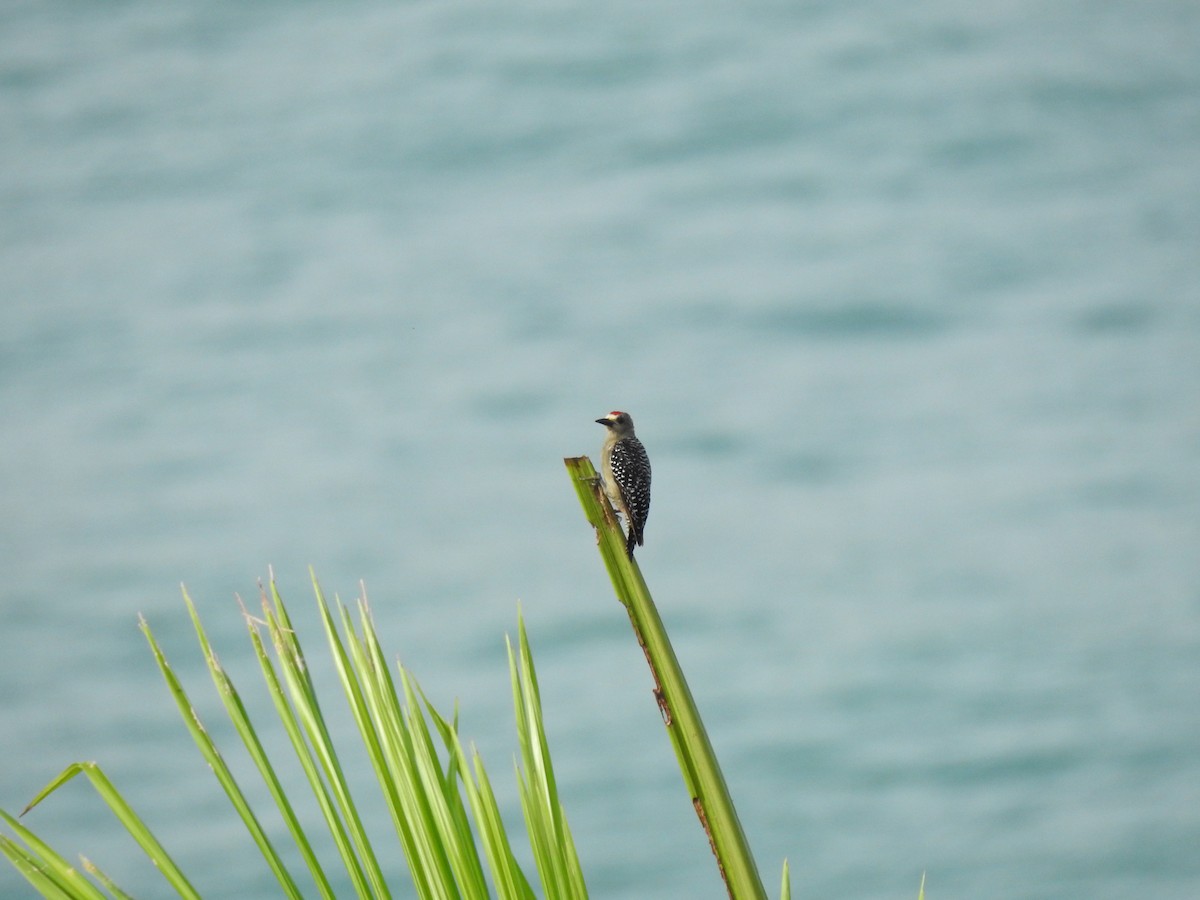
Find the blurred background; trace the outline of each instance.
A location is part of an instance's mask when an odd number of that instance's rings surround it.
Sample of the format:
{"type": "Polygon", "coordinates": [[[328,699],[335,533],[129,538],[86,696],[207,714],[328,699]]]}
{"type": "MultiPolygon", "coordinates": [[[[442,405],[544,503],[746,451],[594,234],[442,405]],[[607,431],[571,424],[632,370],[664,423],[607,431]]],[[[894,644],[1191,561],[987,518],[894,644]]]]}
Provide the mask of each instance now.
{"type": "MultiPolygon", "coordinates": [[[[383,639],[481,750],[519,830],[510,766],[516,748],[504,645],[521,603],[534,647],[563,797],[594,897],[723,897],[650,692],[650,680],[560,460],[599,450],[604,412],[630,410],[655,466],[655,494],[640,563],[680,653],[772,896],[786,855],[798,897],[913,898],[926,871],[930,898],[1197,897],[1200,884],[1200,5],[1179,2],[667,3],[458,2],[67,4],[15,0],[0,11],[0,500],[0,806],[15,814],[70,761],[98,760],[210,899],[273,895],[274,883],[185,732],[136,625],[146,615],[212,731],[258,794],[208,680],[178,591],[185,582],[251,708],[270,721],[235,594],[252,605],[272,566],[369,795],[318,635],[307,567],[346,602],[366,586],[383,639]]],[[[25,818],[68,855],[84,853],[140,897],[165,890],[91,790],[77,783],[25,818]]],[[[33,896],[12,868],[1,865],[0,896],[33,896]]],[[[394,847],[383,811],[364,799],[382,848],[394,847]]],[[[408,888],[400,851],[387,864],[403,897],[408,888]]]]}

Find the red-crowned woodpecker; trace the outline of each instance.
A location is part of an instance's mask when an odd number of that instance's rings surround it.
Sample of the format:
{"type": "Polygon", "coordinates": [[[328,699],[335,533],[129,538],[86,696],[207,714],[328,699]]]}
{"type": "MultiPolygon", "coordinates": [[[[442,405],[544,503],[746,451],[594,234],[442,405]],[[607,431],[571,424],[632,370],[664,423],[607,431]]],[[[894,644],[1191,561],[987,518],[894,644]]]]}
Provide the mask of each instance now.
{"type": "Polygon", "coordinates": [[[632,559],[634,546],[644,544],[644,529],[650,505],[651,467],[645,448],[636,436],[631,416],[627,412],[613,411],[606,416],[595,421],[609,429],[602,447],[601,475],[606,493],[615,509],[624,516],[628,526],[626,546],[627,553],[632,559]]]}

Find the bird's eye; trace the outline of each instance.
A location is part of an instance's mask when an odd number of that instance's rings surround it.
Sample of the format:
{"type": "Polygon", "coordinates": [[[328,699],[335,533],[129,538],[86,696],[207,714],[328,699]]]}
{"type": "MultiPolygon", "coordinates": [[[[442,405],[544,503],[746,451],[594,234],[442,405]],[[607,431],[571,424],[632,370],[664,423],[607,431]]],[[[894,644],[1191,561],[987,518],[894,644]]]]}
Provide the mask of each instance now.
{"type": "Polygon", "coordinates": [[[626,416],[623,414],[617,417],[617,422],[623,424],[626,420],[626,416]]]}

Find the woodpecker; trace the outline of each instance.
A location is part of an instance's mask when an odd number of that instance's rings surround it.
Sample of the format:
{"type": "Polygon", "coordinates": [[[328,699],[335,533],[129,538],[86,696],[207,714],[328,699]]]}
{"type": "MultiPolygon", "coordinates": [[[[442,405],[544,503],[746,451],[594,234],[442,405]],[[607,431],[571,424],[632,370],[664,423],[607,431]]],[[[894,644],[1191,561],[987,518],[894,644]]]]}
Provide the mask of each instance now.
{"type": "Polygon", "coordinates": [[[612,411],[607,416],[594,420],[608,429],[602,448],[601,475],[606,493],[615,509],[625,517],[628,527],[626,546],[627,553],[632,559],[634,546],[644,544],[644,529],[650,505],[651,467],[645,448],[635,434],[633,420],[627,412],[612,411]]]}

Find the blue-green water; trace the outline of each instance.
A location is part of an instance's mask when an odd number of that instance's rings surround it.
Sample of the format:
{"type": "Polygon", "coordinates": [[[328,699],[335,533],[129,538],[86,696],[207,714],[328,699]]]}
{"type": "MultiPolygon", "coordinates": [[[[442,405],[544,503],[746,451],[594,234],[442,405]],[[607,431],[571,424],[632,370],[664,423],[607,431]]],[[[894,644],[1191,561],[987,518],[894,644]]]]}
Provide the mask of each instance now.
{"type": "MultiPolygon", "coordinates": [[[[518,825],[509,771],[514,742],[503,641],[520,599],[534,640],[560,785],[594,897],[722,897],[649,690],[649,677],[604,575],[560,458],[599,450],[598,414],[630,409],[655,463],[655,497],[641,561],[696,693],[772,895],[786,855],[798,897],[913,898],[924,870],[930,898],[1200,897],[1200,5],[1168,2],[850,4],[237,3],[8,4],[0,15],[0,467],[4,515],[0,519],[0,806],[15,812],[71,760],[99,760],[210,898],[273,895],[273,884],[185,734],[135,624],[144,612],[242,773],[191,637],[176,585],[186,581],[243,693],[259,694],[233,592],[251,600],[271,564],[302,628],[315,624],[305,566],[347,600],[365,579],[381,632],[444,708],[461,697],[462,732],[480,745],[518,825]]],[[[96,799],[80,784],[28,815],[29,824],[149,898],[166,892],[96,799]]],[[[5,866],[0,896],[31,895],[5,866]]]]}

